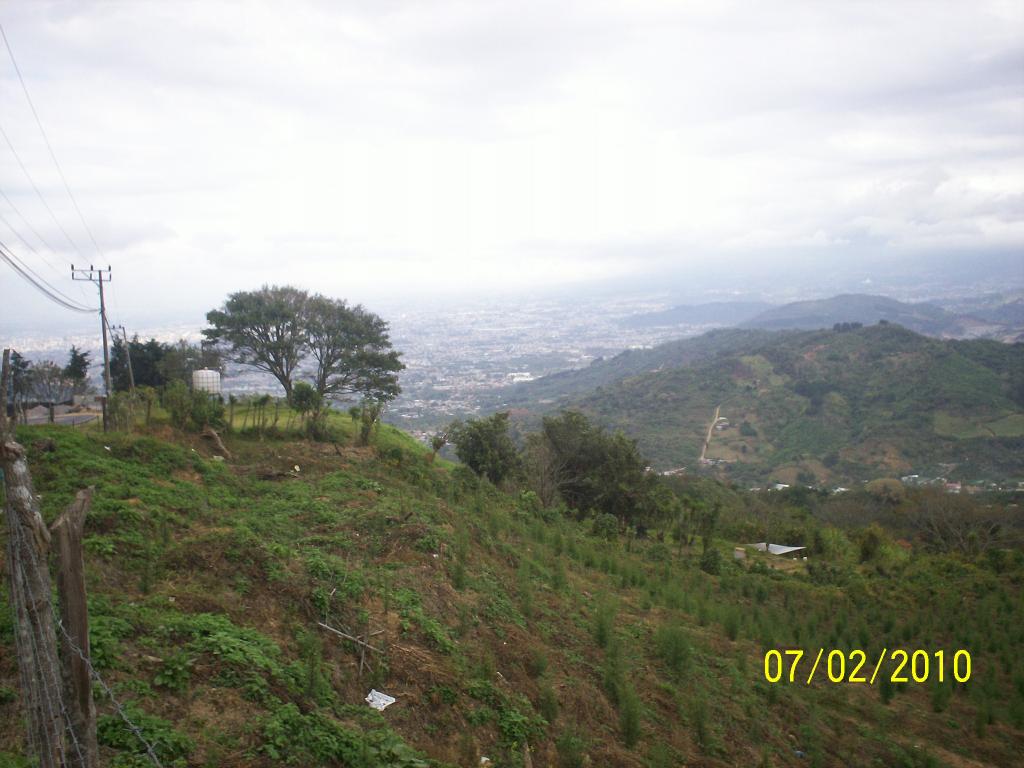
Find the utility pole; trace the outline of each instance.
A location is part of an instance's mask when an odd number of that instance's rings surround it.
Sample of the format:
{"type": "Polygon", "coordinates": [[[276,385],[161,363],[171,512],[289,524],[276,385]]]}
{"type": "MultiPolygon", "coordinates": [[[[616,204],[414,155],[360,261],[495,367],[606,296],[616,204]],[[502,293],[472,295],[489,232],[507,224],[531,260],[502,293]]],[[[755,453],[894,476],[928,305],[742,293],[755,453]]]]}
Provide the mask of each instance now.
{"type": "Polygon", "coordinates": [[[104,394],[102,411],[103,425],[104,432],[108,431],[107,401],[111,391],[111,380],[109,360],[108,327],[105,309],[104,291],[103,287],[105,274],[107,284],[112,280],[111,267],[109,266],[104,270],[100,268],[95,268],[90,264],[89,269],[81,268],[76,269],[72,263],[72,280],[89,281],[97,284],[99,289],[101,326],[103,344],[104,364],[104,394]]]}
{"type": "Polygon", "coordinates": [[[114,330],[120,330],[123,338],[125,353],[127,358],[130,388],[133,398],[135,394],[135,382],[129,342],[128,339],[125,326],[123,324],[119,326],[114,326],[114,330]]]}

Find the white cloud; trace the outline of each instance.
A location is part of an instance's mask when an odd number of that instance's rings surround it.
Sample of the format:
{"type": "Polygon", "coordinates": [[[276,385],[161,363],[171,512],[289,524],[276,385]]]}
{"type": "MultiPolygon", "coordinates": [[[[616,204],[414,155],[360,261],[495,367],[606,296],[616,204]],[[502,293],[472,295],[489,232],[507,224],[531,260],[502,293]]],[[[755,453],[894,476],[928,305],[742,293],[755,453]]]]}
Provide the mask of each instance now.
{"type": "MultiPolygon", "coordinates": [[[[352,298],[595,279],[675,266],[714,253],[777,254],[791,248],[831,249],[856,259],[858,244],[870,241],[873,252],[1021,247],[1024,178],[1022,6],[1013,2],[723,3],[616,2],[150,3],[11,4],[0,15],[64,169],[118,277],[116,293],[125,314],[174,309],[197,314],[234,289],[291,280],[352,298]]],[[[86,241],[28,113],[11,67],[0,62],[0,119],[57,215],[91,260],[86,241]]],[[[65,260],[75,260],[6,149],[0,145],[1,185],[65,260]]],[[[11,274],[0,273],[0,291],[24,290],[11,274]]]]}

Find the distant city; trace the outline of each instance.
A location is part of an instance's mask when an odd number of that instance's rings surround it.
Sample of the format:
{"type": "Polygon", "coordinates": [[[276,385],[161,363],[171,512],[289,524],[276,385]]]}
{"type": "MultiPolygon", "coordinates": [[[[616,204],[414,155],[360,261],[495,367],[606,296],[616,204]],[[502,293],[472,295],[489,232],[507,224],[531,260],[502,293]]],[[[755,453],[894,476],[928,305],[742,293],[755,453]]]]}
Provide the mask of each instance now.
{"type": "MultiPolygon", "coordinates": [[[[478,415],[484,402],[492,405],[495,389],[566,370],[585,367],[598,358],[613,356],[627,349],[650,347],[667,341],[695,336],[727,323],[717,322],[659,324],[625,322],[628,318],[660,312],[681,303],[671,295],[640,295],[617,297],[601,296],[425,305],[375,309],[390,323],[393,345],[402,352],[406,368],[401,375],[402,394],[391,403],[384,418],[422,439],[452,419],[478,415]]],[[[955,286],[946,281],[915,285],[857,283],[858,289],[912,302],[931,301],[937,305],[959,310],[982,297],[993,295],[991,283],[955,286]]],[[[83,332],[71,334],[24,333],[5,341],[31,359],[63,361],[72,344],[92,352],[92,377],[98,388],[102,356],[98,333],[83,332]]],[[[224,392],[241,396],[259,393],[284,394],[270,375],[228,362],[225,372],[224,392]]],[[[792,287],[781,287],[778,292],[747,293],[708,290],[690,304],[749,300],[781,305],[804,296],[793,296],[792,287]]],[[[168,342],[184,339],[198,343],[202,338],[200,323],[180,323],[128,330],[128,334],[168,342]]],[[[810,295],[824,295],[820,285],[810,295]]]]}

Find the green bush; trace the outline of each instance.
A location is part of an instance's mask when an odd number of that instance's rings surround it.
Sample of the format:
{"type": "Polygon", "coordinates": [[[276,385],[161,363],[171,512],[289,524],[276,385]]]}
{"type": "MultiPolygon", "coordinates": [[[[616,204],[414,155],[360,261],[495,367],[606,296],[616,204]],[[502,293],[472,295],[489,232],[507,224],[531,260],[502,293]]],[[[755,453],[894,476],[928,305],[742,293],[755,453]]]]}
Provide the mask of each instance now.
{"type": "Polygon", "coordinates": [[[538,678],[542,676],[547,669],[548,663],[547,657],[544,651],[540,648],[532,648],[526,664],[526,668],[531,677],[538,678]]]}
{"type": "Polygon", "coordinates": [[[183,430],[188,424],[191,417],[193,400],[188,388],[184,381],[174,380],[164,388],[161,399],[163,407],[168,411],[172,425],[183,430]]]}
{"type": "Polygon", "coordinates": [[[641,733],[641,702],[632,683],[624,682],[620,685],[619,698],[619,704],[620,727],[624,745],[631,748],[636,745],[641,733]]]}
{"type": "Polygon", "coordinates": [[[559,768],[583,768],[586,761],[586,744],[576,731],[565,731],[555,740],[559,768]]]}
{"type": "Polygon", "coordinates": [[[654,633],[654,646],[657,654],[665,663],[671,673],[677,677],[684,672],[689,662],[692,651],[687,632],[679,625],[662,625],[654,633]]]}
{"type": "Polygon", "coordinates": [[[617,607],[614,601],[606,596],[600,596],[594,613],[592,630],[594,639],[599,647],[607,648],[613,639],[614,631],[614,625],[617,607]]]}
{"type": "Polygon", "coordinates": [[[613,540],[618,536],[619,528],[619,521],[614,515],[607,513],[602,513],[595,516],[592,526],[593,535],[608,540],[613,540]]]}
{"type": "Polygon", "coordinates": [[[160,668],[154,678],[154,684],[176,692],[181,692],[187,687],[191,674],[189,657],[184,652],[179,650],[171,654],[164,659],[160,668]]]}
{"type": "Polygon", "coordinates": [[[557,718],[559,709],[559,704],[557,695],[553,688],[549,685],[543,685],[540,690],[537,708],[539,713],[549,724],[554,723],[557,718]]]}
{"type": "Polygon", "coordinates": [[[396,735],[387,730],[359,734],[316,712],[302,715],[294,703],[289,703],[275,708],[275,712],[264,721],[262,730],[263,742],[261,749],[271,759],[291,765],[316,765],[341,764],[351,768],[429,768],[430,763],[422,758],[396,735]]]}
{"type": "Polygon", "coordinates": [[[712,575],[720,575],[722,567],[722,557],[720,552],[714,548],[709,548],[703,554],[700,561],[700,566],[703,571],[712,575]]]}
{"type": "MultiPolygon", "coordinates": [[[[152,746],[158,758],[169,763],[184,759],[191,753],[195,746],[191,739],[175,730],[169,722],[161,718],[146,714],[134,702],[128,701],[123,706],[126,716],[140,730],[142,735],[152,746]]],[[[97,720],[97,740],[101,745],[137,755],[146,755],[147,751],[146,746],[128,726],[118,714],[100,715],[97,720]]]]}

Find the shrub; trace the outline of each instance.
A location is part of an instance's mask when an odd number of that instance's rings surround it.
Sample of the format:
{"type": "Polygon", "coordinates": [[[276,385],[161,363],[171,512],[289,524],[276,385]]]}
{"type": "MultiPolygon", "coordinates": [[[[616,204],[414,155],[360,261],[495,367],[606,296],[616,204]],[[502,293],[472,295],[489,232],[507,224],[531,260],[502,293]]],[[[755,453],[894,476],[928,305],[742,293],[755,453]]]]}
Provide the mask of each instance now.
{"type": "Polygon", "coordinates": [[[559,768],[583,768],[585,761],[585,741],[574,731],[564,731],[556,740],[555,744],[558,757],[559,768]]]}
{"type": "MultiPolygon", "coordinates": [[[[132,723],[140,729],[142,735],[152,746],[157,756],[163,760],[170,762],[185,758],[191,753],[195,746],[191,739],[175,730],[169,722],[161,718],[145,714],[134,702],[128,701],[123,706],[125,714],[132,723]]],[[[138,755],[146,755],[146,746],[118,714],[100,715],[97,720],[97,740],[101,745],[138,755]]]]}
{"type": "Polygon", "coordinates": [[[222,428],[225,423],[225,410],[221,397],[202,392],[193,392],[192,401],[189,417],[194,429],[201,430],[208,426],[214,428],[222,428]]]}
{"type": "Polygon", "coordinates": [[[162,405],[169,413],[172,425],[183,430],[187,425],[191,416],[193,401],[187,385],[181,381],[176,380],[165,386],[162,397],[162,405]]]}
{"type": "Polygon", "coordinates": [[[547,668],[548,662],[544,651],[538,648],[533,648],[530,653],[526,666],[527,670],[531,677],[538,678],[542,676],[547,668]]]}
{"type": "Polygon", "coordinates": [[[537,708],[542,717],[550,724],[554,722],[557,718],[559,707],[557,695],[554,690],[550,685],[544,685],[540,691],[537,708]]]}
{"type": "Polygon", "coordinates": [[[641,731],[641,702],[632,684],[625,682],[620,685],[619,702],[620,728],[624,745],[631,748],[636,744],[639,739],[641,731]]]}
{"type": "Polygon", "coordinates": [[[593,636],[599,647],[608,648],[613,638],[615,617],[617,609],[615,603],[606,596],[602,596],[598,601],[593,620],[593,636]]]}
{"type": "Polygon", "coordinates": [[[189,658],[184,652],[179,650],[166,657],[154,678],[154,684],[177,692],[183,691],[187,686],[191,675],[189,658]]]}
{"type": "Polygon", "coordinates": [[[618,520],[614,515],[607,513],[597,514],[593,521],[592,530],[594,535],[607,540],[613,540],[617,537],[619,530],[619,524],[618,520]]]}
{"type": "Polygon", "coordinates": [[[680,625],[663,625],[656,630],[654,636],[654,645],[657,654],[665,663],[673,675],[679,676],[684,672],[691,656],[691,647],[686,632],[680,625]]]}
{"type": "Polygon", "coordinates": [[[709,548],[703,554],[700,561],[700,566],[703,571],[712,575],[720,575],[722,566],[722,558],[721,554],[717,549],[709,548]]]}

